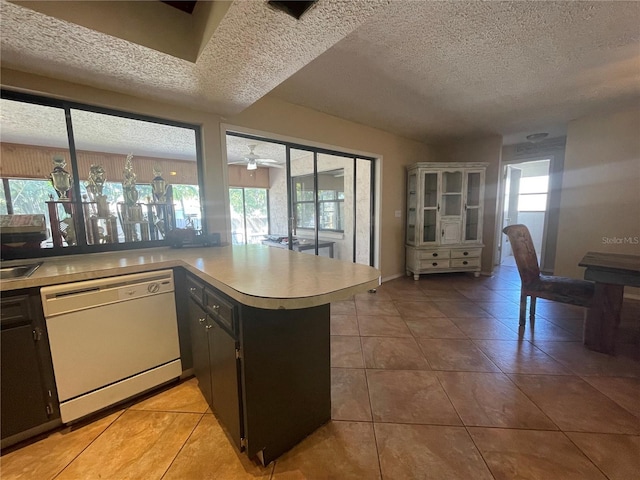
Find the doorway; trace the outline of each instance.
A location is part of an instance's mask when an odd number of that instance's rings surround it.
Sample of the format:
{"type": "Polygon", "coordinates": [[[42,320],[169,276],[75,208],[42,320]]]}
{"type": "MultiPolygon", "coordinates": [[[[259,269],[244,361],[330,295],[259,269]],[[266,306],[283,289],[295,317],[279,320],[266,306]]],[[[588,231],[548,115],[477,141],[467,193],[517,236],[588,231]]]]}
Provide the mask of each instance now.
{"type": "MultiPolygon", "coordinates": [[[[531,234],[540,266],[544,263],[547,216],[549,205],[549,173],[551,158],[508,164],[504,166],[503,177],[503,208],[501,214],[501,230],[510,224],[523,224],[527,226],[531,234]]],[[[500,232],[501,242],[499,248],[501,265],[515,266],[515,262],[508,238],[500,232]]]]}

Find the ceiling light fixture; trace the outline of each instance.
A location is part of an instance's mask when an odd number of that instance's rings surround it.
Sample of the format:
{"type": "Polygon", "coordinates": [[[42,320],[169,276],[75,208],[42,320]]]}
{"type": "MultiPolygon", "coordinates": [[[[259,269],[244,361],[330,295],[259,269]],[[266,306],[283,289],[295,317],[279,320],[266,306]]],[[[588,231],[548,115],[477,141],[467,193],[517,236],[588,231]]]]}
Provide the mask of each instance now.
{"type": "Polygon", "coordinates": [[[247,166],[247,170],[256,170],[257,168],[257,164],[255,159],[250,159],[248,162],[247,166]]]}
{"type": "Polygon", "coordinates": [[[549,134],[545,132],[539,132],[541,133],[536,133],[525,136],[527,140],[532,143],[536,143],[541,141],[548,137],[549,134]]]}

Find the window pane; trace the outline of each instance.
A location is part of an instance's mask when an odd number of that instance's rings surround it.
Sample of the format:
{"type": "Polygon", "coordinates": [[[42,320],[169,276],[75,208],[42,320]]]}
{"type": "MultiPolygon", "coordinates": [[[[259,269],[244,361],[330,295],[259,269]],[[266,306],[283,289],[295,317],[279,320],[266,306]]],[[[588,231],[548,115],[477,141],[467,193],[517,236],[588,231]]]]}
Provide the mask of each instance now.
{"type": "Polygon", "coordinates": [[[296,225],[298,228],[315,229],[315,207],[314,203],[298,203],[296,206],[296,225]]]}
{"type": "MultiPolygon", "coordinates": [[[[0,120],[2,124],[1,140],[3,177],[8,179],[14,214],[45,214],[48,239],[39,244],[40,248],[52,247],[50,222],[47,202],[58,199],[58,194],[48,179],[54,167],[53,158],[60,158],[66,174],[60,176],[59,188],[67,194],[67,187],[63,183],[68,183],[72,175],[65,115],[63,108],[39,105],[6,99],[1,99],[0,104],[0,120]]],[[[56,239],[60,247],[76,243],[75,238],[76,226],[70,216],[71,210],[69,206],[56,208],[52,207],[60,215],[56,225],[65,227],[56,239]],[[68,238],[62,235],[68,232],[68,238]]],[[[2,194],[2,213],[7,214],[6,196],[2,194]]],[[[38,242],[28,242],[25,252],[34,251],[34,246],[38,242]]]]}
{"type": "MultiPolygon", "coordinates": [[[[314,168],[314,156],[312,152],[295,149],[290,149],[291,163],[291,175],[293,210],[295,218],[293,235],[299,235],[297,229],[315,229],[315,201],[314,180],[313,176],[314,168]],[[308,203],[296,203],[298,202],[310,202],[308,203]]],[[[305,235],[309,232],[301,232],[305,235]]]]}
{"type": "Polygon", "coordinates": [[[527,195],[519,195],[518,204],[518,211],[546,211],[547,194],[529,194],[527,195]]]}
{"type": "Polygon", "coordinates": [[[3,182],[0,182],[0,214],[5,215],[8,213],[6,199],[5,193],[4,184],[3,182]]]}
{"type": "Polygon", "coordinates": [[[177,184],[172,186],[177,228],[193,228],[198,231],[202,229],[202,217],[200,205],[199,185],[183,185],[177,184]]]}
{"type": "Polygon", "coordinates": [[[548,176],[544,176],[526,177],[522,177],[520,181],[519,194],[541,193],[546,193],[548,190],[548,176]]]}
{"type": "Polygon", "coordinates": [[[197,174],[196,147],[195,131],[192,129],[76,109],[71,109],[77,155],[79,175],[83,182],[89,201],[97,201],[96,196],[104,196],[110,209],[98,217],[117,216],[125,233],[125,241],[161,240],[170,229],[200,224],[200,215],[191,213],[192,218],[186,216],[185,209],[200,211],[200,205],[197,174]],[[92,185],[91,166],[98,166],[102,169],[104,178],[108,181],[127,185],[122,190],[122,197],[114,198],[113,193],[92,185]],[[124,173],[128,167],[133,173],[124,173]]]}
{"type": "Polygon", "coordinates": [[[229,188],[230,208],[231,224],[232,240],[232,244],[237,245],[245,244],[246,233],[244,227],[244,217],[243,194],[243,188],[229,188]]]}
{"type": "MultiPolygon", "coordinates": [[[[15,215],[30,214],[41,214],[45,215],[47,225],[50,225],[49,209],[46,202],[50,200],[50,195],[53,195],[52,190],[51,182],[47,180],[17,179],[9,179],[9,186],[15,215]]],[[[75,232],[73,232],[73,226],[69,212],[66,212],[63,205],[57,204],[57,212],[59,220],[64,221],[66,226],[65,230],[69,229],[69,238],[64,239],[63,244],[68,245],[68,241],[75,244],[75,232]]],[[[47,239],[41,244],[41,248],[51,248],[53,245],[50,227],[47,232],[47,239]]]]}
{"type": "Polygon", "coordinates": [[[320,230],[334,230],[339,231],[343,230],[344,206],[344,202],[322,202],[319,204],[320,214],[320,230]]]}
{"type": "Polygon", "coordinates": [[[267,189],[245,188],[245,212],[247,231],[247,244],[260,243],[264,236],[269,233],[268,211],[267,204],[267,189]]]}

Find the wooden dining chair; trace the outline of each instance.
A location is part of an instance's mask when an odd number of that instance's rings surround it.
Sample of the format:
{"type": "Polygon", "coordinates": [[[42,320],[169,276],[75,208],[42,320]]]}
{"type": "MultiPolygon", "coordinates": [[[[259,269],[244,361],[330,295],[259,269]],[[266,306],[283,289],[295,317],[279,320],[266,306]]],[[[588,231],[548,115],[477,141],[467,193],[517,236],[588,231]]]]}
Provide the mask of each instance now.
{"type": "Polygon", "coordinates": [[[536,298],[541,298],[553,301],[585,307],[590,306],[594,293],[594,284],[588,281],[564,277],[541,275],[536,252],[529,230],[525,225],[517,224],[504,227],[503,232],[508,236],[521,280],[521,287],[519,321],[519,326],[524,326],[526,322],[526,313],[527,297],[530,297],[530,322],[534,323],[535,319],[536,298]]]}

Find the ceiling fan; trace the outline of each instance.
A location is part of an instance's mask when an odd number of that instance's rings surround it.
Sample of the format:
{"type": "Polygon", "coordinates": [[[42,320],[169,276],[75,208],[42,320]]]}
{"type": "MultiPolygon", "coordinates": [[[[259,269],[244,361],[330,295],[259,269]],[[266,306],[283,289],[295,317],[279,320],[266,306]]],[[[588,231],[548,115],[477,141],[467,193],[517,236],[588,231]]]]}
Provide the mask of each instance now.
{"type": "Polygon", "coordinates": [[[253,152],[258,145],[253,144],[247,145],[250,151],[250,152],[243,160],[235,162],[229,162],[229,164],[247,164],[247,170],[256,170],[258,166],[262,166],[272,168],[283,168],[283,165],[279,164],[276,160],[267,158],[262,158],[253,152]]]}

